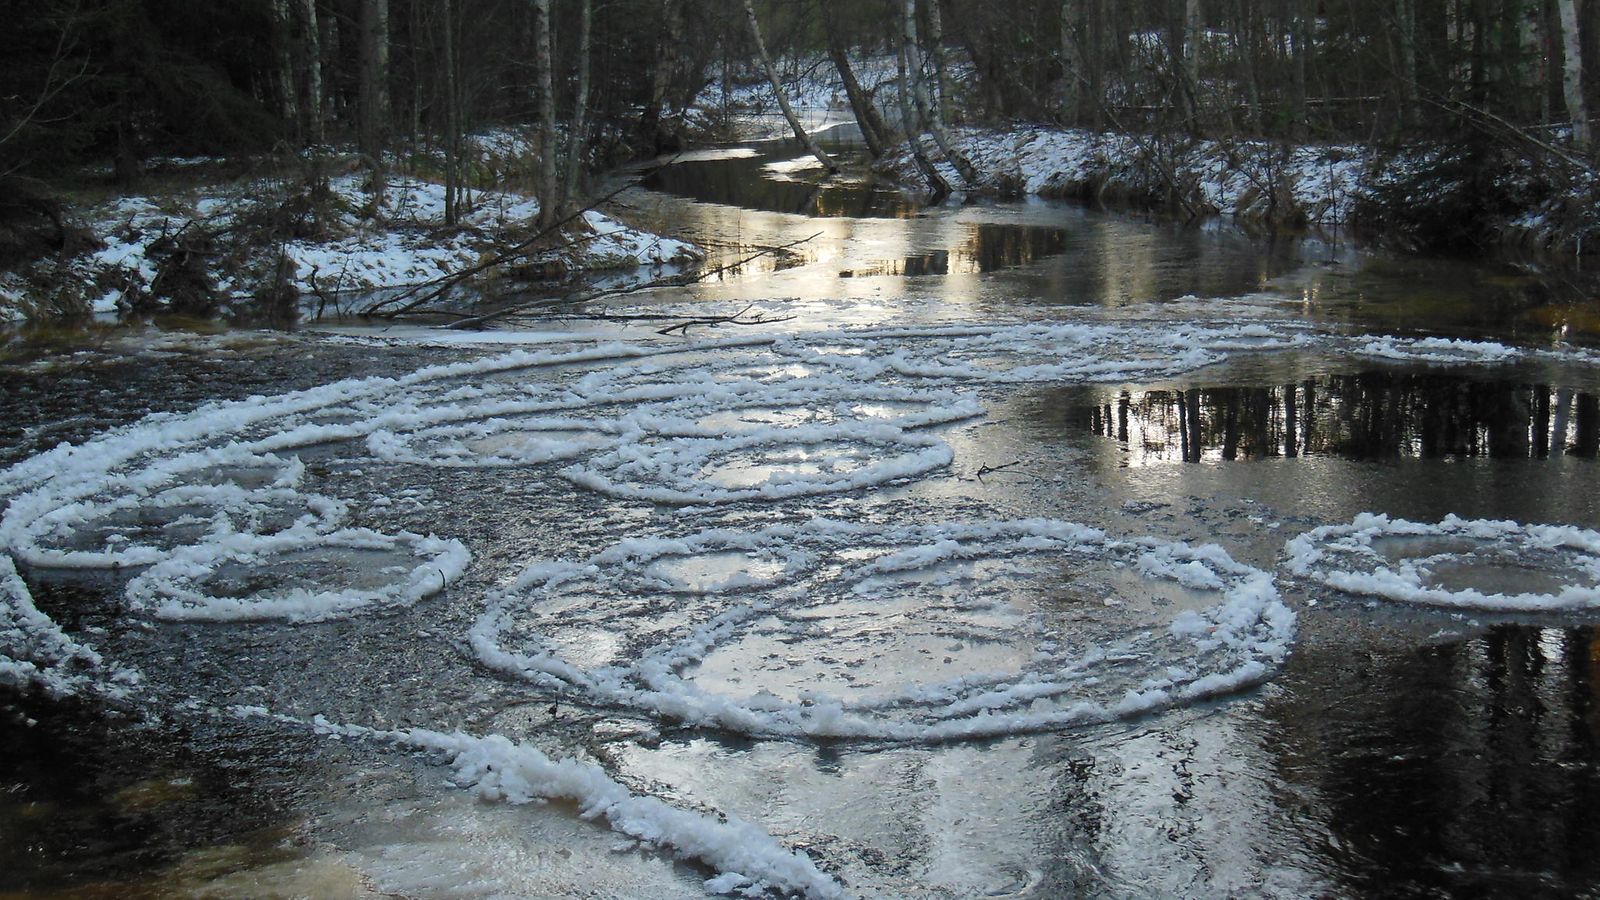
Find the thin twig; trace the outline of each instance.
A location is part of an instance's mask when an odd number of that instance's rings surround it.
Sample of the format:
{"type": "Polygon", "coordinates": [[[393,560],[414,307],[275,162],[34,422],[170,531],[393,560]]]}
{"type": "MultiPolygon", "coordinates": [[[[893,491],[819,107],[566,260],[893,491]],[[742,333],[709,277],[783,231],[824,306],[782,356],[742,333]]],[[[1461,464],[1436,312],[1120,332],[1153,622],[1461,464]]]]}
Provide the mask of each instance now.
{"type": "Polygon", "coordinates": [[[722,324],[749,325],[769,324],[793,320],[794,316],[773,318],[758,316],[751,319],[743,319],[744,315],[754,306],[753,302],[731,316],[705,317],[691,318],[657,330],[656,334],[664,336],[677,333],[687,336],[687,332],[690,327],[698,325],[712,326],[722,324]]]}

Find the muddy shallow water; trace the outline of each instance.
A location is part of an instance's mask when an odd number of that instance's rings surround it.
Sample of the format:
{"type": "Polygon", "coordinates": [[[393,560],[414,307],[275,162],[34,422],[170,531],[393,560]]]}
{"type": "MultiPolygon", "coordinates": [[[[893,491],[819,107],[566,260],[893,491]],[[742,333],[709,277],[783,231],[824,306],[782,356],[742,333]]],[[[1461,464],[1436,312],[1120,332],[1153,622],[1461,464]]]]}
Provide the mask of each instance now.
{"type": "MultiPolygon", "coordinates": [[[[681,163],[628,204],[712,242],[722,258],[823,233],[788,253],[692,288],[612,301],[613,315],[754,311],[775,321],[658,336],[650,324],[566,321],[472,345],[420,331],[196,335],[119,333],[102,346],[5,364],[6,539],[35,605],[67,635],[141,677],[110,700],[93,670],[69,699],[7,693],[0,732],[0,891],[37,895],[697,896],[765,878],[684,847],[731,816],[805,857],[846,896],[1584,895],[1596,891],[1598,617],[1582,607],[1537,612],[1433,605],[1338,589],[1291,568],[1290,538],[1374,513],[1429,524],[1449,517],[1599,528],[1600,365],[1584,283],[1454,263],[1404,262],[1325,242],[1276,242],[1037,202],[916,209],[905,197],[861,181],[820,189],[790,152],[768,146],[681,163]],[[529,803],[446,748],[359,731],[495,734],[556,757],[588,761],[627,791],[706,818],[649,846],[590,802],[529,803]],[[1238,648],[1208,643],[1229,621],[1174,627],[1224,607],[1243,617],[1238,648]],[[1277,602],[1297,617],[1286,657],[1277,653],[1277,602]],[[456,540],[472,559],[457,573],[449,550],[396,534],[456,540]],[[93,452],[26,459],[103,434],[93,452]],[[227,536],[278,531],[305,514],[279,543],[227,536]],[[326,598],[359,586],[363,606],[326,598]],[[1230,560],[1184,554],[1215,543],[1230,560]]],[[[1448,532],[1377,539],[1390,564],[1442,554],[1396,590],[1544,594],[1594,584],[1594,549],[1534,548],[1510,525],[1467,537],[1448,532]]]]}

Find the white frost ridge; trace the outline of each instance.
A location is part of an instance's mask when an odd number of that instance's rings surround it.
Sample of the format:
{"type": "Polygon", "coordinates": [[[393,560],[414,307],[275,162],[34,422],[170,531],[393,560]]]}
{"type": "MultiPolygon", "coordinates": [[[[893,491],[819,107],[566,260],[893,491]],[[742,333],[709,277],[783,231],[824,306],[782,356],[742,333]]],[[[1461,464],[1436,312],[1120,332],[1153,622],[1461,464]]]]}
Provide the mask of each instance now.
{"type": "Polygon", "coordinates": [[[1084,526],[1048,519],[879,529],[815,519],[803,526],[774,526],[755,532],[707,531],[681,539],[626,541],[583,562],[537,562],[493,601],[470,635],[478,658],[492,668],[605,705],[619,705],[669,720],[759,735],[922,741],[970,738],[1116,719],[1239,689],[1267,677],[1289,651],[1295,620],[1266,573],[1232,561],[1221,549],[1145,538],[1116,539],[1084,526]],[[1164,624],[1132,622],[1080,647],[1049,596],[1066,560],[1076,569],[1100,565],[1134,597],[1157,589],[1190,604],[1164,624]]]}
{"type": "Polygon", "coordinates": [[[52,695],[65,696],[89,689],[114,699],[124,698],[141,679],[136,671],[105,660],[97,651],[67,635],[57,624],[35,606],[31,593],[17,572],[10,557],[0,553],[0,683],[21,689],[35,684],[52,695]]]}
{"type": "MultiPolygon", "coordinates": [[[[126,595],[134,609],[147,609],[162,619],[213,621],[283,619],[293,622],[313,622],[346,615],[368,608],[407,605],[442,589],[463,574],[471,556],[461,542],[405,533],[387,535],[365,529],[344,529],[327,535],[303,527],[268,535],[237,533],[179,550],[129,582],[126,595]],[[225,564],[249,571],[256,577],[283,568],[283,578],[294,577],[294,555],[333,549],[337,558],[353,556],[360,565],[363,553],[400,554],[415,560],[415,565],[394,564],[360,575],[379,576],[372,584],[318,589],[314,586],[277,587],[236,596],[219,596],[206,590],[206,582],[225,564]]],[[[339,573],[349,577],[353,571],[339,573]]]]}
{"type": "Polygon", "coordinates": [[[1520,524],[1512,521],[1468,520],[1451,515],[1436,524],[1417,523],[1364,512],[1347,525],[1323,526],[1292,539],[1286,546],[1288,568],[1295,574],[1344,592],[1436,606],[1506,611],[1550,611],[1600,608],[1600,533],[1571,526],[1520,524]],[[1549,590],[1485,590],[1469,582],[1498,576],[1509,584],[1526,586],[1541,578],[1549,590]],[[1467,583],[1455,588],[1446,581],[1467,583]]]}
{"type": "Polygon", "coordinates": [[[851,425],[756,429],[724,438],[680,437],[621,444],[587,462],[563,469],[561,474],[574,483],[612,496],[666,503],[721,503],[758,499],[781,499],[858,489],[925,474],[949,465],[954,455],[949,445],[935,437],[870,423],[851,425]]]}
{"type": "Polygon", "coordinates": [[[408,747],[451,754],[457,784],[475,788],[483,798],[519,804],[552,800],[574,801],[585,819],[604,818],[613,830],[652,846],[668,849],[680,858],[701,861],[721,874],[714,880],[721,891],[743,890],[757,896],[772,891],[815,898],[843,898],[841,887],[799,851],[784,848],[763,830],[730,813],[720,817],[676,808],[656,798],[635,795],[595,765],[568,758],[554,760],[534,747],[494,734],[483,737],[421,729],[379,731],[356,726],[336,725],[317,717],[315,727],[325,733],[384,740],[408,747]]]}

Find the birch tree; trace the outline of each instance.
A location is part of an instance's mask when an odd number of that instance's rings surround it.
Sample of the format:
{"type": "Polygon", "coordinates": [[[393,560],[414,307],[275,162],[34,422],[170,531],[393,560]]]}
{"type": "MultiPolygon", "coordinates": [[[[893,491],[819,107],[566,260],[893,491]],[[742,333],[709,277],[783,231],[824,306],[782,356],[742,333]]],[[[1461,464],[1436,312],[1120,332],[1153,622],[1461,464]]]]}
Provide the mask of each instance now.
{"type": "Polygon", "coordinates": [[[796,137],[818,161],[830,175],[839,172],[838,166],[814,140],[802,125],[790,104],[766,47],[752,0],[742,0],[748,25],[758,58],[773,90],[778,104],[796,137]]]}
{"type": "Polygon", "coordinates": [[[298,127],[299,114],[297,102],[297,81],[294,62],[295,30],[288,0],[272,0],[271,9],[275,55],[275,86],[278,97],[280,116],[292,131],[298,127]]]}
{"type": "MultiPolygon", "coordinates": [[[[849,59],[848,47],[838,21],[836,0],[822,0],[823,24],[829,55],[841,80],[864,140],[872,157],[877,159],[885,155],[888,137],[888,130],[872,100],[857,79],[849,59]]],[[[723,85],[726,91],[726,77],[723,85]]]]}
{"type": "Polygon", "coordinates": [[[459,218],[458,196],[460,187],[460,154],[462,135],[461,108],[456,61],[456,34],[453,11],[454,0],[439,0],[440,12],[440,34],[442,46],[442,57],[440,77],[446,112],[446,133],[442,142],[446,160],[445,223],[450,226],[456,225],[459,218]]]}
{"type": "Polygon", "coordinates": [[[1572,123],[1574,145],[1587,149],[1591,142],[1591,130],[1583,90],[1583,74],[1580,37],[1578,0],[1557,0],[1563,53],[1563,89],[1568,113],[1572,123]]]}
{"type": "Polygon", "coordinates": [[[591,73],[592,10],[590,0],[579,0],[578,44],[576,55],[577,74],[573,113],[570,121],[561,201],[564,214],[571,214],[578,192],[578,184],[588,140],[588,108],[591,73]]]}
{"type": "Polygon", "coordinates": [[[559,220],[557,165],[558,148],[553,81],[553,59],[551,29],[551,0],[532,0],[534,16],[534,49],[535,85],[538,95],[538,114],[540,141],[537,194],[540,206],[537,226],[542,230],[549,228],[559,220]]]}
{"type": "MultiPolygon", "coordinates": [[[[921,120],[926,124],[942,154],[954,165],[964,181],[970,186],[978,180],[976,170],[951,144],[940,113],[938,99],[930,96],[922,70],[917,32],[917,13],[916,0],[904,0],[902,8],[902,45],[907,68],[906,76],[909,80],[907,87],[911,94],[921,120]]],[[[920,127],[916,133],[907,132],[914,144],[920,135],[920,127]]],[[[938,0],[930,0],[930,11],[938,0]]],[[[933,30],[942,36],[942,27],[933,30]]],[[[933,13],[933,21],[938,22],[937,14],[933,13]]]]}
{"type": "Polygon", "coordinates": [[[362,0],[360,22],[358,103],[359,107],[359,149],[371,174],[372,199],[368,212],[373,216],[381,206],[385,187],[384,153],[389,127],[389,100],[388,81],[389,71],[388,0],[362,0]]]}
{"type": "Polygon", "coordinates": [[[921,128],[913,111],[912,91],[907,83],[911,80],[908,45],[902,40],[897,55],[897,87],[903,128],[906,134],[913,159],[928,182],[930,192],[936,201],[951,194],[950,185],[928,158],[921,144],[921,128]]]}
{"type": "Polygon", "coordinates": [[[301,0],[300,33],[301,61],[305,74],[305,107],[306,137],[310,143],[321,144],[325,141],[324,82],[322,75],[322,50],[320,38],[321,33],[315,0],[301,0]]]}

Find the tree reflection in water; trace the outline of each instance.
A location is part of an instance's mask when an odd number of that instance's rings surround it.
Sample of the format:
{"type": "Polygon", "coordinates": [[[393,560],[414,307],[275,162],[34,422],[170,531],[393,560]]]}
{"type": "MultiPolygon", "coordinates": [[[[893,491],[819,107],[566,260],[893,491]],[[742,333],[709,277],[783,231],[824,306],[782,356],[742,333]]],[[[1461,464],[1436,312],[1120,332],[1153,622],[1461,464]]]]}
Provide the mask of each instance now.
{"type": "Polygon", "coordinates": [[[1274,387],[1231,387],[1117,392],[1081,411],[1079,423],[1094,433],[1126,443],[1131,465],[1170,461],[1230,460],[1322,454],[1354,459],[1471,457],[1534,458],[1568,455],[1594,457],[1600,449],[1600,396],[1547,385],[1472,381],[1438,374],[1376,371],[1350,375],[1328,375],[1274,387]]]}
{"type": "Polygon", "coordinates": [[[1348,692],[1336,715],[1293,716],[1299,750],[1296,777],[1315,781],[1319,795],[1329,799],[1330,846],[1353,889],[1400,895],[1461,895],[1572,896],[1571,890],[1592,887],[1600,873],[1600,857],[1593,853],[1600,821],[1592,812],[1600,797],[1600,780],[1592,763],[1600,746],[1595,700],[1600,683],[1600,637],[1593,626],[1551,628],[1504,623],[1466,640],[1416,648],[1350,668],[1344,674],[1348,692]]]}

